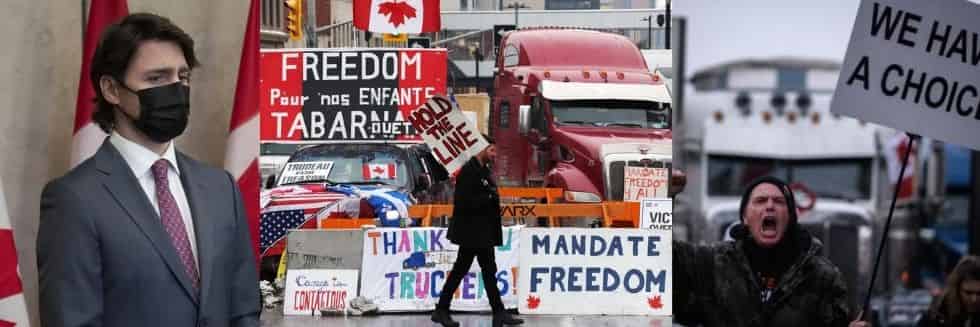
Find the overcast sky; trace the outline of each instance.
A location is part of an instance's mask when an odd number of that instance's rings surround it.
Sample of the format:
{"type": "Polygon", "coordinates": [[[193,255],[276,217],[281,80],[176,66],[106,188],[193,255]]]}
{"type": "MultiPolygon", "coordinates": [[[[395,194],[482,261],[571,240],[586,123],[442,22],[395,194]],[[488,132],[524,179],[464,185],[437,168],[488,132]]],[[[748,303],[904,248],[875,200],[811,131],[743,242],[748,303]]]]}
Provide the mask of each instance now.
{"type": "Polygon", "coordinates": [[[687,17],[688,25],[687,60],[687,72],[692,75],[699,70],[719,63],[737,59],[779,57],[788,56],[842,61],[859,5],[859,0],[673,0],[672,5],[674,13],[687,17]]]}

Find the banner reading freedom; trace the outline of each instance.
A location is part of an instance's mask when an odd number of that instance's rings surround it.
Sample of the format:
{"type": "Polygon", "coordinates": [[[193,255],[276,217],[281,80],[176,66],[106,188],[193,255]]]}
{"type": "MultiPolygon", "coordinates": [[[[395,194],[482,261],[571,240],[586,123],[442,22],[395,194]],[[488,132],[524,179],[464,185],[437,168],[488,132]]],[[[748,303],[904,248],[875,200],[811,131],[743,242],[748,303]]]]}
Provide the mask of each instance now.
{"type": "Polygon", "coordinates": [[[291,50],[262,50],[261,57],[260,93],[261,141],[368,141],[421,140],[407,119],[407,115],[434,94],[445,94],[447,57],[445,49],[317,49],[291,50]]]}

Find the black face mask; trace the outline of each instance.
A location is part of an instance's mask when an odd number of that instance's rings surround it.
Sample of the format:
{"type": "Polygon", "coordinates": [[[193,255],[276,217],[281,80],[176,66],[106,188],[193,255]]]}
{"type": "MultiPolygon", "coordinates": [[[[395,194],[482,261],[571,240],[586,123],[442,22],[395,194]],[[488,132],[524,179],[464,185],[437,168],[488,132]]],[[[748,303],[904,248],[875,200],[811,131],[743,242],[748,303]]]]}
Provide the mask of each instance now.
{"type": "Polygon", "coordinates": [[[159,143],[167,142],[182,134],[187,127],[189,115],[189,107],[190,87],[180,82],[171,84],[134,91],[121,83],[122,87],[137,95],[140,102],[140,114],[138,119],[133,119],[135,127],[152,140],[159,143]]]}

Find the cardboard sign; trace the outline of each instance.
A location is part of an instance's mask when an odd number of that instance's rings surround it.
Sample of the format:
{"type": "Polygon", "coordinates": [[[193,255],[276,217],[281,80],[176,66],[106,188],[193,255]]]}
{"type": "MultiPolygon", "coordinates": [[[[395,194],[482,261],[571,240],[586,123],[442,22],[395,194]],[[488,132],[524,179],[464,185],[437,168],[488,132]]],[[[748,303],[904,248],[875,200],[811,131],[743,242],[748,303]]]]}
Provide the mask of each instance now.
{"type": "Polygon", "coordinates": [[[649,229],[667,231],[672,231],[672,199],[643,199],[641,204],[639,229],[649,229]]]}
{"type": "Polygon", "coordinates": [[[880,0],[862,0],[854,26],[831,106],[832,112],[849,116],[980,150],[980,44],[976,41],[980,30],[980,5],[962,0],[916,1],[880,0]]]}
{"type": "Polygon", "coordinates": [[[672,254],[671,231],[640,229],[531,228],[526,228],[521,231],[520,266],[518,290],[520,299],[518,308],[521,314],[563,314],[574,315],[627,314],[668,316],[672,314],[672,254]]]}
{"type": "Polygon", "coordinates": [[[285,284],[284,302],[283,307],[285,315],[320,315],[322,311],[345,312],[349,301],[356,297],[358,276],[358,271],[350,269],[324,270],[313,269],[309,270],[292,269],[287,272],[285,284]]]}
{"type": "Polygon", "coordinates": [[[669,195],[667,194],[669,173],[667,168],[629,167],[625,167],[624,174],[624,201],[640,201],[647,198],[665,198],[669,195]]]}
{"type": "MultiPolygon", "coordinates": [[[[443,286],[456,258],[458,247],[446,239],[446,228],[380,228],[365,231],[360,294],[377,304],[381,312],[432,311],[438,301],[443,286]]],[[[506,308],[516,308],[517,293],[515,289],[518,257],[520,227],[505,227],[503,231],[503,245],[495,248],[495,256],[497,267],[497,285],[506,308]]],[[[476,259],[456,291],[451,305],[453,310],[466,311],[481,311],[490,310],[478,263],[476,259]]]]}
{"type": "Polygon", "coordinates": [[[327,179],[333,166],[333,161],[317,161],[315,162],[297,162],[287,163],[283,169],[282,174],[278,181],[279,186],[280,185],[292,184],[307,181],[311,181],[327,179]]]}
{"type": "Polygon", "coordinates": [[[435,94],[444,94],[446,90],[447,54],[445,49],[325,49],[285,50],[261,49],[260,95],[260,141],[420,141],[418,134],[406,120],[407,114],[435,94]]]}
{"type": "Polygon", "coordinates": [[[407,119],[411,122],[412,126],[417,129],[437,160],[451,173],[457,171],[472,157],[478,154],[490,144],[483,138],[475,122],[469,120],[459,108],[447,98],[440,94],[431,98],[423,105],[414,110],[407,119]]]}

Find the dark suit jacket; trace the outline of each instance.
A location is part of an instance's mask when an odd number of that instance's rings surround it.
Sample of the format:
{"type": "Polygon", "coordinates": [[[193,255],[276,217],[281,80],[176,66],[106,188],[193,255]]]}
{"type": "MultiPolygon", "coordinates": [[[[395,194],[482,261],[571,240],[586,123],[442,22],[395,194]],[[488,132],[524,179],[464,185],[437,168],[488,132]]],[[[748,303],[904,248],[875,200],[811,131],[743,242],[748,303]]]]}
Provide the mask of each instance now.
{"type": "Polygon", "coordinates": [[[502,245],[502,227],[499,197],[496,183],[492,177],[489,169],[480,163],[476,158],[471,158],[462,168],[456,179],[454,198],[453,216],[447,236],[452,242],[462,247],[484,248],[502,245]]]}
{"type": "Polygon", "coordinates": [[[208,167],[178,152],[177,157],[181,179],[191,210],[196,234],[201,285],[200,295],[192,291],[191,283],[159,218],[137,180],[118,151],[106,140],[94,156],[63,176],[48,183],[42,193],[40,226],[37,243],[40,295],[40,314],[43,327],[94,326],[217,326],[257,326],[260,307],[257,271],[243,206],[234,179],[222,170],[208,167]]]}

